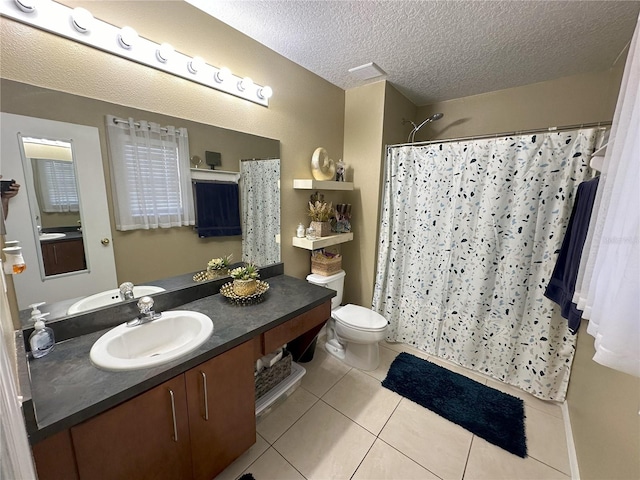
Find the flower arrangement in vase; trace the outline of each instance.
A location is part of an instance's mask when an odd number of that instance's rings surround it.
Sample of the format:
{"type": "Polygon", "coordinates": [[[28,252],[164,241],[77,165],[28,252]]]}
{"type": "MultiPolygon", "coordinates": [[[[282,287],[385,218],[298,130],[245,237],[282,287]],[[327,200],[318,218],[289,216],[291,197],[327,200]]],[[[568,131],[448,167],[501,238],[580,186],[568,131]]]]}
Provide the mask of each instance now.
{"type": "Polygon", "coordinates": [[[207,264],[207,274],[210,279],[217,278],[228,275],[229,271],[228,271],[230,263],[232,258],[232,254],[230,254],[225,257],[215,258],[211,259],[207,264]]]}
{"type": "Polygon", "coordinates": [[[233,279],[233,290],[236,295],[244,297],[254,294],[257,288],[257,280],[259,277],[259,269],[255,264],[247,263],[245,265],[231,270],[229,274],[233,279]]]}
{"type": "Polygon", "coordinates": [[[325,203],[322,195],[319,199],[317,194],[311,196],[308,206],[308,215],[311,219],[310,227],[314,229],[317,236],[319,237],[323,237],[331,235],[331,225],[330,220],[334,215],[334,211],[331,202],[325,203]]]}

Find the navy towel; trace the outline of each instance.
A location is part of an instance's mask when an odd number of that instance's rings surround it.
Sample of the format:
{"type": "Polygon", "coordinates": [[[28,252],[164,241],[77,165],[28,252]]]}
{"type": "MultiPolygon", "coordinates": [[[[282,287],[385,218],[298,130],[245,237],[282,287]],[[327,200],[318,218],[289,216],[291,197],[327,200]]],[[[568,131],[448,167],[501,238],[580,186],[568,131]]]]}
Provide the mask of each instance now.
{"type": "Polygon", "coordinates": [[[241,235],[241,229],[239,199],[239,188],[237,183],[202,181],[193,181],[193,185],[195,197],[196,221],[196,227],[199,237],[226,236],[234,236],[241,235]]]}
{"type": "Polygon", "coordinates": [[[558,304],[561,308],[562,317],[568,319],[569,328],[572,333],[576,333],[580,325],[582,313],[572,301],[583,249],[585,243],[597,189],[599,176],[591,180],[581,183],[578,187],[575,201],[567,229],[552,276],[545,292],[545,296],[558,304]]]}

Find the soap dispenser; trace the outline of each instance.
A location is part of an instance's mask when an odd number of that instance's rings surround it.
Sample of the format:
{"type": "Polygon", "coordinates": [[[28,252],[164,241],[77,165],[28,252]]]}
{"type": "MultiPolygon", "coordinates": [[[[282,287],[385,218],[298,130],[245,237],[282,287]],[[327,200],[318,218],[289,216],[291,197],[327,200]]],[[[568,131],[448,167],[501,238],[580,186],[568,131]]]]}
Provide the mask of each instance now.
{"type": "Polygon", "coordinates": [[[48,313],[43,313],[37,308],[45,303],[44,302],[40,303],[29,305],[32,309],[31,314],[31,321],[33,321],[35,330],[29,337],[29,342],[31,347],[31,351],[34,358],[40,358],[48,354],[55,346],[54,331],[50,328],[44,325],[44,317],[50,314],[48,313]]]}

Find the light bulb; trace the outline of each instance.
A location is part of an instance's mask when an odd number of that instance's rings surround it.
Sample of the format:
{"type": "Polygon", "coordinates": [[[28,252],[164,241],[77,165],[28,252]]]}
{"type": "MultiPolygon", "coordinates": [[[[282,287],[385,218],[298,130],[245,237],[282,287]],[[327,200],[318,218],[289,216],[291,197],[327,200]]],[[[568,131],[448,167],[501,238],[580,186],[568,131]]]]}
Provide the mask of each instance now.
{"type": "Polygon", "coordinates": [[[201,57],[197,56],[194,56],[188,63],[187,67],[190,73],[195,74],[204,67],[205,62],[204,61],[201,57]]]}
{"type": "Polygon", "coordinates": [[[172,45],[168,43],[163,43],[156,49],[156,58],[162,63],[167,63],[173,55],[175,51],[172,45]]]}
{"type": "Polygon", "coordinates": [[[228,79],[231,75],[231,71],[227,68],[226,67],[222,67],[214,74],[214,78],[217,83],[222,83],[228,79]]]}
{"type": "Polygon", "coordinates": [[[26,13],[33,13],[36,9],[38,6],[39,1],[37,0],[14,0],[15,3],[18,8],[22,11],[26,13]]]}
{"type": "Polygon", "coordinates": [[[239,81],[237,87],[239,91],[244,91],[251,87],[253,84],[253,80],[249,77],[244,77],[243,79],[239,81]]]}
{"type": "Polygon", "coordinates": [[[124,48],[129,50],[134,46],[138,39],[138,34],[132,27],[124,26],[118,34],[118,41],[120,45],[124,48]]]}
{"type": "Polygon", "coordinates": [[[94,22],[94,18],[92,14],[87,10],[80,7],[76,7],[72,12],[71,16],[73,25],[75,29],[81,33],[88,33],[91,29],[94,22]]]}
{"type": "Polygon", "coordinates": [[[257,92],[257,94],[259,98],[267,100],[272,97],[273,93],[273,90],[268,86],[264,86],[260,88],[259,88],[257,92]]]}

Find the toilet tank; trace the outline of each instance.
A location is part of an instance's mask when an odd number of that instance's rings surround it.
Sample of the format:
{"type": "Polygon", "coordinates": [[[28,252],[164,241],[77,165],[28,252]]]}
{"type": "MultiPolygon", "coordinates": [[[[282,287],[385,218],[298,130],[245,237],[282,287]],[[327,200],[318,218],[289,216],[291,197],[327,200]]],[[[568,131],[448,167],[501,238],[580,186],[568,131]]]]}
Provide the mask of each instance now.
{"type": "Polygon", "coordinates": [[[334,290],[338,293],[336,296],[332,298],[332,310],[340,306],[343,296],[344,282],[345,272],[341,269],[339,272],[330,276],[324,276],[317,274],[309,274],[306,278],[309,283],[317,285],[334,290]]]}

